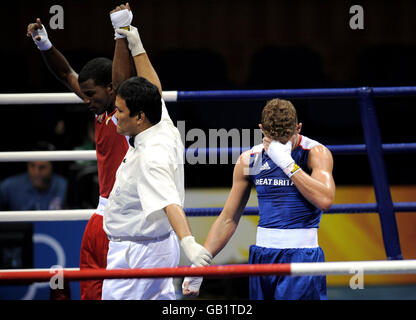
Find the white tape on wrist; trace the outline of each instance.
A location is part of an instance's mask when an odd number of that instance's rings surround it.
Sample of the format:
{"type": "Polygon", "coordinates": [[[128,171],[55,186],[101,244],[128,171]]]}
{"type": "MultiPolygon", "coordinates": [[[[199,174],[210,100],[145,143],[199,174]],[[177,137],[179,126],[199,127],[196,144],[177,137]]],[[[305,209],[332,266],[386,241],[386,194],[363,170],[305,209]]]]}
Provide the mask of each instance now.
{"type": "Polygon", "coordinates": [[[293,158],[291,156],[292,144],[289,140],[286,144],[279,143],[281,142],[274,140],[270,143],[267,153],[274,163],[283,170],[289,166],[294,162],[293,158]]]}
{"type": "Polygon", "coordinates": [[[283,170],[286,175],[290,178],[301,169],[294,161],[293,163],[292,163],[284,169],[283,170]]]}
{"type": "MultiPolygon", "coordinates": [[[[185,285],[184,287],[185,282],[188,282],[188,288],[190,291],[195,292],[199,291],[203,280],[203,277],[185,277],[182,284],[182,289],[185,289],[185,285]]],[[[195,267],[196,267],[193,263],[191,266],[192,268],[195,267]]]]}
{"type": "Polygon", "coordinates": [[[195,292],[200,290],[200,287],[202,283],[203,279],[203,277],[185,277],[183,281],[182,288],[183,289],[185,288],[184,283],[187,282],[188,282],[188,290],[195,292]]]}
{"type": "Polygon", "coordinates": [[[39,50],[44,51],[49,50],[52,46],[52,44],[48,38],[48,35],[46,29],[42,23],[42,29],[38,29],[33,32],[32,34],[32,38],[39,50]],[[40,40],[37,40],[36,37],[40,37],[40,40]]]}

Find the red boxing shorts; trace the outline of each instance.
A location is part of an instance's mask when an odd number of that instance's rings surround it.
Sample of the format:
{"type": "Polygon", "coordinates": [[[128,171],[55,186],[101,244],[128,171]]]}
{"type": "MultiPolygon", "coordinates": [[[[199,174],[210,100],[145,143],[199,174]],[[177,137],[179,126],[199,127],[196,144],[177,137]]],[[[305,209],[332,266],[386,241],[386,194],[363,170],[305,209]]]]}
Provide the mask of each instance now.
{"type": "MultiPolygon", "coordinates": [[[[89,220],[84,233],[81,245],[80,260],[80,269],[106,269],[107,263],[107,257],[109,240],[108,240],[107,235],[103,229],[103,216],[96,213],[94,213],[89,220]]],[[[101,300],[103,280],[89,280],[85,281],[80,281],[81,296],[81,300],[101,300]]]]}

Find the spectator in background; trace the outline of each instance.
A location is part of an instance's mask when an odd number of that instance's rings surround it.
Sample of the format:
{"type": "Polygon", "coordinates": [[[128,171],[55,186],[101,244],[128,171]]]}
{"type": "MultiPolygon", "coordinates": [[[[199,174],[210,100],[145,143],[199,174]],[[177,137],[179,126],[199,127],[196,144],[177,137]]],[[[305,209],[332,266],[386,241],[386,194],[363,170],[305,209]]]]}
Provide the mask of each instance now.
{"type": "MultiPolygon", "coordinates": [[[[67,179],[53,172],[53,164],[49,161],[31,161],[27,163],[27,172],[15,175],[7,178],[0,183],[0,210],[18,211],[27,210],[59,210],[64,208],[66,204],[67,186],[67,179]]],[[[25,223],[5,223],[0,225],[0,232],[12,234],[19,230],[23,230],[26,244],[9,241],[0,245],[0,261],[2,266],[9,266],[15,268],[21,268],[31,263],[33,252],[25,252],[33,235],[33,228],[32,223],[23,222],[25,223]]],[[[63,289],[50,290],[50,296],[51,300],[55,300],[70,299],[71,294],[69,284],[66,282],[63,289]]],[[[32,150],[35,151],[54,151],[55,147],[51,144],[40,140],[32,150]]]]}
{"type": "MultiPolygon", "coordinates": [[[[13,211],[18,210],[58,210],[64,208],[66,202],[67,184],[67,179],[53,172],[53,166],[51,162],[47,161],[31,161],[27,163],[27,172],[12,176],[2,181],[0,185],[0,206],[1,210],[9,210],[13,211]]],[[[44,141],[37,143],[36,151],[51,151],[55,150],[54,146],[44,141]]]]}

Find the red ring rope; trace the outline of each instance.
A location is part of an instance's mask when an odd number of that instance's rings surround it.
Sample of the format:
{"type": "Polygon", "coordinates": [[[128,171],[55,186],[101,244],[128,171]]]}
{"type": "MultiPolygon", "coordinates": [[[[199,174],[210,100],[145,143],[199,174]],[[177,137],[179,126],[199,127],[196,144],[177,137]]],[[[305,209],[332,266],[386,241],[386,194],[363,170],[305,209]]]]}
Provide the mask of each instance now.
{"type": "MultiPolygon", "coordinates": [[[[209,277],[241,277],[255,274],[260,275],[280,274],[285,275],[290,274],[291,270],[290,264],[265,264],[263,265],[230,265],[202,267],[187,267],[165,268],[143,269],[117,269],[113,270],[99,269],[94,269],[72,270],[61,269],[62,274],[65,279],[74,281],[79,280],[93,280],[104,279],[127,278],[147,278],[170,277],[200,276],[209,277]]],[[[43,270],[39,271],[34,270],[22,271],[0,271],[0,283],[4,282],[19,281],[29,281],[38,282],[49,281],[51,277],[58,273],[60,269],[52,269],[47,271],[43,270]]]]}
{"type": "Polygon", "coordinates": [[[257,275],[282,275],[303,276],[307,275],[346,274],[351,274],[359,271],[369,274],[394,274],[411,273],[416,274],[416,260],[381,260],[377,261],[359,261],[337,262],[274,264],[248,264],[199,267],[150,268],[146,269],[118,269],[114,270],[98,269],[67,269],[51,268],[53,269],[0,270],[0,284],[18,282],[40,282],[47,281],[53,277],[60,276],[68,280],[89,280],[127,278],[151,278],[192,276],[215,277],[219,278],[224,277],[241,277],[257,275]]]}

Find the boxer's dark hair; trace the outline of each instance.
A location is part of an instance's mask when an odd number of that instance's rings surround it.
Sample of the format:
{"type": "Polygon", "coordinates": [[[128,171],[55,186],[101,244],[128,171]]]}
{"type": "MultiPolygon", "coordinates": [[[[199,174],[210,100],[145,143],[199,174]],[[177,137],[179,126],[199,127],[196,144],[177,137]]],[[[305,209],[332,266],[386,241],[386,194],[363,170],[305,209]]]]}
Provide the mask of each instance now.
{"type": "Polygon", "coordinates": [[[116,91],[117,95],[124,99],[132,117],[138,115],[141,111],[145,114],[147,119],[153,124],[158,123],[161,119],[162,107],[161,96],[157,87],[146,79],[142,77],[134,76],[122,82],[116,91]]]}
{"type": "Polygon", "coordinates": [[[90,79],[94,81],[95,85],[104,87],[112,82],[112,62],[110,59],[103,57],[99,57],[91,60],[82,68],[78,76],[78,83],[84,82],[90,79]]]}

